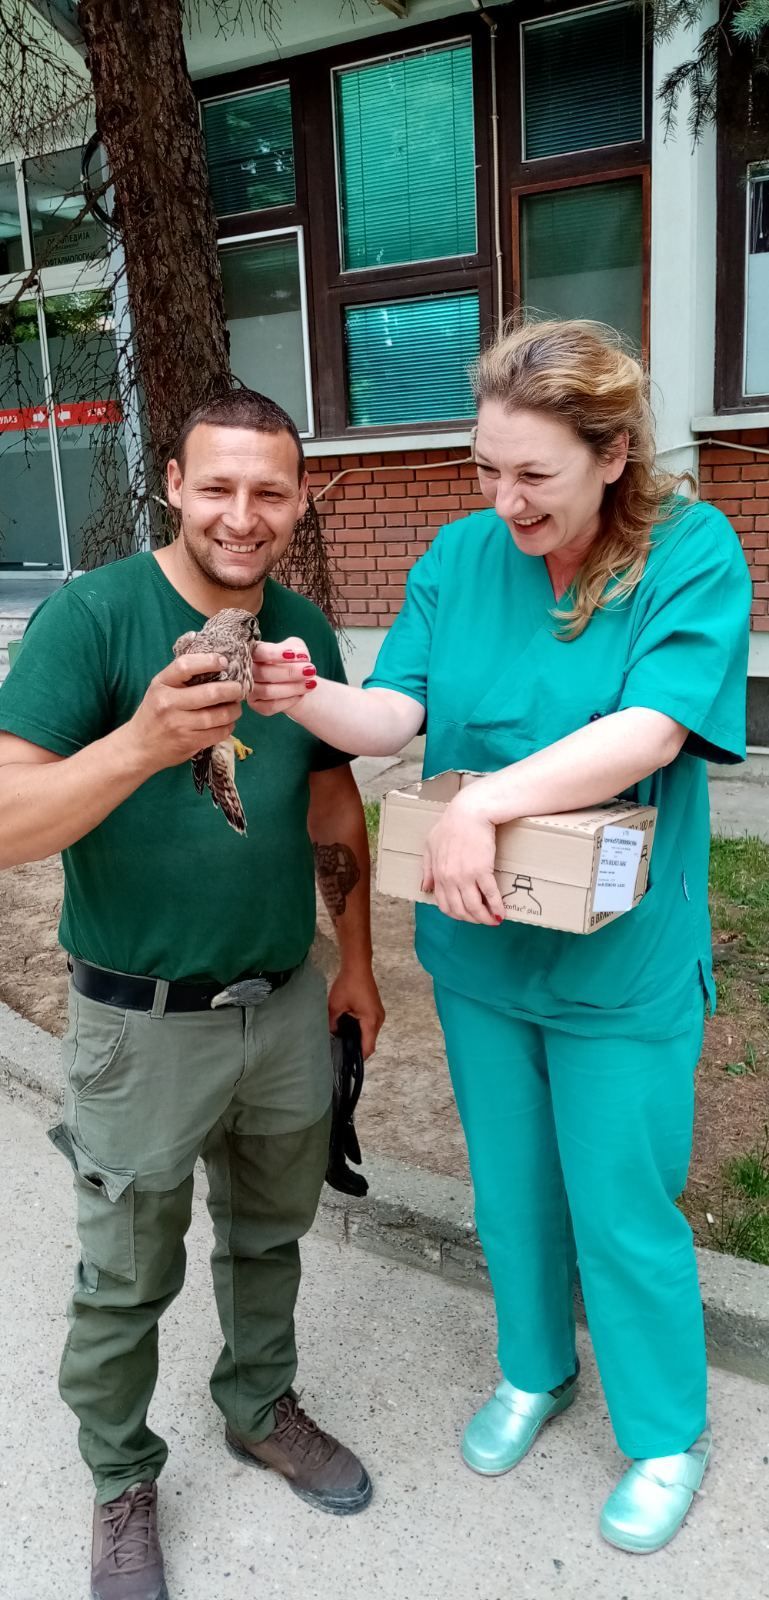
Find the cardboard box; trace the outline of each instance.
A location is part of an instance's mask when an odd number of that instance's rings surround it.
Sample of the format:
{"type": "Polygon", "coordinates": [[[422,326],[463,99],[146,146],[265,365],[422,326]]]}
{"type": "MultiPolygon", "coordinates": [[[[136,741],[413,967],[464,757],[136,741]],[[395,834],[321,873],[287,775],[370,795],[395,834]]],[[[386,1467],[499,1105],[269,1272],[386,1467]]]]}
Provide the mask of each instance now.
{"type": "MultiPolygon", "coordinates": [[[[586,810],[526,818],[497,826],[495,872],[509,919],[577,933],[589,933],[628,911],[641,900],[646,890],[657,810],[616,800],[586,810]]],[[[421,891],[423,851],[427,835],[452,797],[482,774],[447,772],[386,795],[381,809],[376,888],[382,893],[424,903],[435,903],[434,896],[421,891]]]]}

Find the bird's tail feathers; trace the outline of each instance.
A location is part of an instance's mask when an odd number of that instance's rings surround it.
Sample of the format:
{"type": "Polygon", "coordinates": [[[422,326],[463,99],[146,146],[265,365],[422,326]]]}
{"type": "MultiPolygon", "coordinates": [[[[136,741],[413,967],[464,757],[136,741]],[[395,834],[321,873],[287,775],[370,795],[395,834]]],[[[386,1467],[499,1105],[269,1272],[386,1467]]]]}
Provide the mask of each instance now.
{"type": "Polygon", "coordinates": [[[220,807],[227,821],[234,830],[244,836],[246,832],[246,821],[240,797],[231,771],[232,753],[226,746],[220,744],[214,747],[210,753],[207,781],[215,804],[220,807]]]}

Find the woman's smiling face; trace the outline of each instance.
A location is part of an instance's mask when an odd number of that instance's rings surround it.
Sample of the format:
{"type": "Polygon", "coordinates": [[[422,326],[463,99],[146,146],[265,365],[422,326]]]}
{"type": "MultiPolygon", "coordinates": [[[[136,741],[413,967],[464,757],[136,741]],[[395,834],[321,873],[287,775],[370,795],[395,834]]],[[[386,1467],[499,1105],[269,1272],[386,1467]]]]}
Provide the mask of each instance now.
{"type": "Polygon", "coordinates": [[[487,400],[480,406],[475,444],[475,454],[481,492],[508,527],[517,546],[523,553],[541,556],[554,554],[582,557],[599,531],[601,506],[606,486],[620,478],[627,458],[627,436],[619,435],[615,452],[608,461],[600,461],[565,422],[542,411],[508,411],[497,401],[487,400]]]}

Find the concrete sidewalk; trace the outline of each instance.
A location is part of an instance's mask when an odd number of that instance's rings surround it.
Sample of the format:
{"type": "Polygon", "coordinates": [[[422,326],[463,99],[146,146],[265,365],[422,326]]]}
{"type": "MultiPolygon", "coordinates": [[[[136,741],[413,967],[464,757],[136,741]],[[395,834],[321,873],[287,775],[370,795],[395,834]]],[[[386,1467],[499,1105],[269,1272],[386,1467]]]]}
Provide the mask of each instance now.
{"type": "MultiPolygon", "coordinates": [[[[313,1236],[307,1241],[298,1330],[304,1403],[361,1453],[375,1478],[375,1499],[366,1514],[340,1521],[307,1509],[274,1477],[237,1466],[222,1448],[222,1424],[206,1388],[219,1343],[208,1273],[209,1230],[200,1192],[190,1235],[188,1285],[161,1325],[161,1380],[151,1419],[171,1444],[170,1462],[161,1481],[161,1520],[172,1600],[511,1600],[668,1600],[671,1595],[757,1600],[766,1594],[769,1565],[769,1392],[746,1379],[718,1371],[712,1377],[712,1415],[717,1442],[713,1464],[680,1537],[652,1558],[629,1557],[602,1544],[596,1526],[600,1505],[621,1471],[587,1339],[580,1339],[584,1378],[579,1401],[541,1440],[513,1475],[483,1482],[463,1468],[456,1447],[463,1423],[496,1381],[491,1298],[313,1236]]],[[[3,1101],[0,1146],[5,1185],[4,1335],[0,1441],[0,1600],[87,1600],[91,1491],[76,1448],[75,1423],[56,1395],[55,1375],[66,1330],[64,1307],[75,1260],[71,1187],[65,1164],[44,1139],[52,1108],[28,1095],[3,1101]]]]}
{"type": "MultiPolygon", "coordinates": [[[[407,1166],[393,1159],[366,1155],[365,1171],[371,1189],[362,1201],[324,1187],[317,1226],[320,1233],[339,1244],[353,1245],[455,1282],[488,1289],[488,1273],[473,1222],[473,1199],[470,1183],[407,1166]]],[[[697,1254],[711,1362],[769,1384],[769,1268],[699,1248],[697,1254]]],[[[12,1096],[29,1092],[48,1101],[51,1121],[62,1095],[58,1040],[0,1003],[0,1083],[12,1096]]]]}

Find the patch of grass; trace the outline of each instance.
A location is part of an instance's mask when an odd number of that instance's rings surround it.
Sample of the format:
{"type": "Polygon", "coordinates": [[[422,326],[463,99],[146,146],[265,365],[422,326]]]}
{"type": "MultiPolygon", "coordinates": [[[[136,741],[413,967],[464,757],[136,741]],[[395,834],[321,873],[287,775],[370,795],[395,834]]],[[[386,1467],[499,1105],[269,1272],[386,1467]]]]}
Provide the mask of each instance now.
{"type": "Polygon", "coordinates": [[[721,1014],[728,1014],[735,1009],[734,983],[731,974],[725,972],[723,976],[719,974],[715,977],[717,1010],[721,1014]]]}
{"type": "Polygon", "coordinates": [[[756,1053],[749,1041],[746,1045],[742,1059],[724,1064],[724,1071],[733,1076],[755,1075],[756,1069],[756,1053]]]}
{"type": "Polygon", "coordinates": [[[769,1266],[769,1126],[765,1126],[763,1143],[742,1156],[730,1160],[723,1169],[725,1186],[722,1192],[719,1222],[708,1215],[713,1230],[709,1242],[716,1250],[769,1266]]]}
{"type": "Polygon", "coordinates": [[[755,1148],[747,1154],[729,1161],[725,1169],[725,1175],[730,1186],[753,1199],[769,1199],[769,1127],[765,1127],[765,1134],[763,1145],[755,1148]]]}
{"type": "Polygon", "coordinates": [[[370,848],[375,848],[378,837],[380,813],[380,802],[376,801],[364,801],[364,811],[370,848]]]}
{"type": "Polygon", "coordinates": [[[724,1217],[721,1224],[709,1240],[710,1246],[720,1252],[752,1261],[762,1265],[769,1265],[769,1208],[741,1211],[724,1217]]]}
{"type": "Polygon", "coordinates": [[[714,836],[711,847],[710,882],[711,903],[714,925],[720,932],[738,934],[741,949],[747,952],[759,951],[763,957],[769,946],[769,845],[754,837],[735,839],[714,836]]]}

